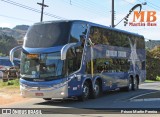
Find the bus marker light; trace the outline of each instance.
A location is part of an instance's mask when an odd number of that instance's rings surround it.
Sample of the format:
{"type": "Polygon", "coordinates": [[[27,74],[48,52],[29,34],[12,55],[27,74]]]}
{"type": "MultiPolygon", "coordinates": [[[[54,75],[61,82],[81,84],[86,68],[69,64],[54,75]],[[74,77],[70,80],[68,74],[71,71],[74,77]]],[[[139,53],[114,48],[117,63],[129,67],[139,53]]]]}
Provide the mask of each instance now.
{"type": "Polygon", "coordinates": [[[28,53],[27,58],[38,58],[38,55],[36,54],[29,54],[28,53]]]}

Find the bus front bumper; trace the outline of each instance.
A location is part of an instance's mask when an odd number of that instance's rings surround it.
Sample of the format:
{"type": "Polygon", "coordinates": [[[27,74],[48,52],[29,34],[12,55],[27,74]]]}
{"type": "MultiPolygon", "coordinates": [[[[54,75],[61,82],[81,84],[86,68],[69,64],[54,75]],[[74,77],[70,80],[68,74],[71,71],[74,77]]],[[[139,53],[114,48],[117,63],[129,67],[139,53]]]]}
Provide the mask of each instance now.
{"type": "Polygon", "coordinates": [[[44,87],[45,86],[41,87],[34,87],[24,86],[22,83],[20,86],[21,96],[23,97],[38,98],[48,98],[59,99],[63,99],[68,97],[68,84],[66,84],[62,86],[56,87],[57,88],[53,87],[46,87],[48,86],[44,87]]]}

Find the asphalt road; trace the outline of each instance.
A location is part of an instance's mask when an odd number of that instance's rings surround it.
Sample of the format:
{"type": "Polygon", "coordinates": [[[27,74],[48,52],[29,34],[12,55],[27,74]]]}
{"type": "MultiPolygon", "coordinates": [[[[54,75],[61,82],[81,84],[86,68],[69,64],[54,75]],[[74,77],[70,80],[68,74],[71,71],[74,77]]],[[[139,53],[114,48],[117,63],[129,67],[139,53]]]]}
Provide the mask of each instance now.
{"type": "MultiPolygon", "coordinates": [[[[17,103],[16,103],[2,107],[0,106],[2,108],[32,108],[36,109],[41,108],[49,108],[47,111],[48,113],[53,112],[53,108],[55,111],[55,113],[66,113],[66,111],[69,112],[77,114],[81,114],[81,111],[75,109],[79,109],[83,111],[82,112],[90,114],[94,114],[94,111],[95,113],[97,109],[102,109],[106,108],[111,109],[122,109],[141,108],[139,109],[148,108],[146,109],[160,108],[160,101],[156,100],[158,101],[130,101],[130,99],[136,96],[141,95],[147,93],[158,91],[160,90],[160,83],[158,82],[154,82],[156,83],[145,83],[140,85],[140,89],[136,91],[124,92],[120,91],[116,91],[106,92],[103,96],[96,99],[91,99],[84,102],[75,101],[71,100],[63,101],[45,101],[42,99],[36,99],[38,98],[31,99],[25,102],[17,103]],[[68,108],[69,110],[69,111],[67,110],[68,108]],[[61,108],[63,109],[60,109],[61,108]],[[70,109],[71,108],[73,109],[70,109]]],[[[103,110],[102,113],[100,114],[103,114],[103,110]]]]}

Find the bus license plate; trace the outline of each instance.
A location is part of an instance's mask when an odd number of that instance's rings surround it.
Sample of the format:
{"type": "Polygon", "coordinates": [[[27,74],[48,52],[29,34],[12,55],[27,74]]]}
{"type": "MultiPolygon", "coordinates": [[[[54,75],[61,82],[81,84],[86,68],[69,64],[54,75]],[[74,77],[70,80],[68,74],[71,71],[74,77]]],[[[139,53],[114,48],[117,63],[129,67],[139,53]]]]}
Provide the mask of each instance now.
{"type": "Polygon", "coordinates": [[[35,93],[36,96],[43,96],[43,93],[35,93]]]}

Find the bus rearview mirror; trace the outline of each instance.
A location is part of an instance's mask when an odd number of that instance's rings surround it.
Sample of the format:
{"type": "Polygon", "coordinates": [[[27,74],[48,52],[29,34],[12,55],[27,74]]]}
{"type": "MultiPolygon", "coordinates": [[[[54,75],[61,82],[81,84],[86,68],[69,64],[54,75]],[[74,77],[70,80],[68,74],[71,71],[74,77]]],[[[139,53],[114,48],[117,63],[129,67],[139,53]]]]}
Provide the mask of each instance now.
{"type": "Polygon", "coordinates": [[[76,43],[71,43],[64,45],[61,50],[61,60],[65,60],[66,58],[66,56],[68,49],[76,45],[76,43]]]}
{"type": "Polygon", "coordinates": [[[11,62],[13,66],[15,66],[14,61],[14,53],[17,51],[22,49],[22,46],[18,46],[14,47],[14,48],[10,50],[10,53],[9,57],[11,62]]]}

